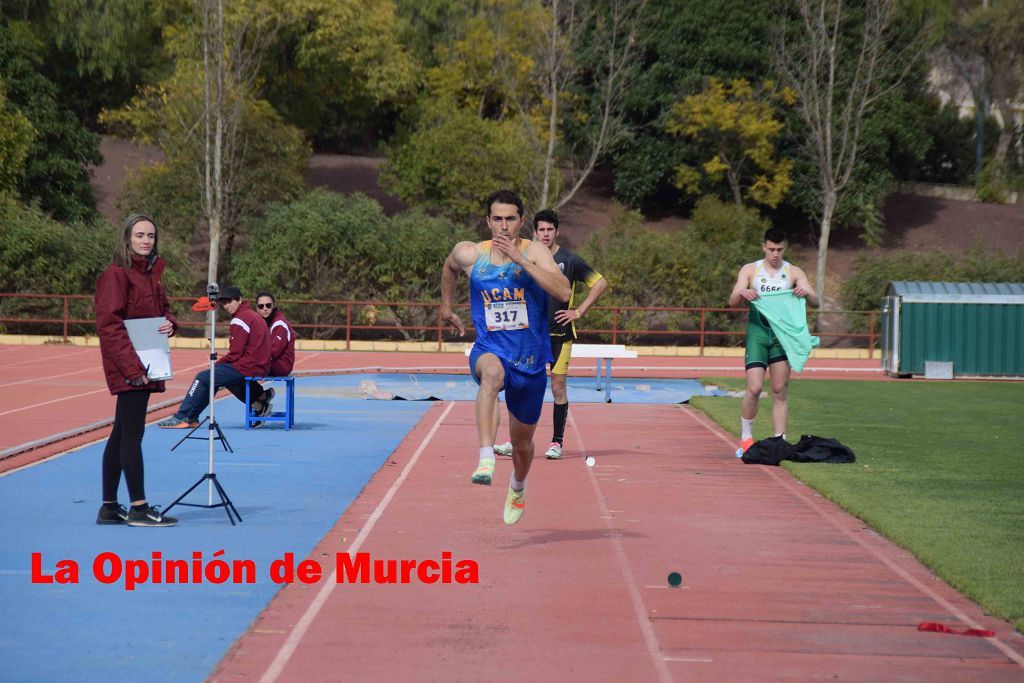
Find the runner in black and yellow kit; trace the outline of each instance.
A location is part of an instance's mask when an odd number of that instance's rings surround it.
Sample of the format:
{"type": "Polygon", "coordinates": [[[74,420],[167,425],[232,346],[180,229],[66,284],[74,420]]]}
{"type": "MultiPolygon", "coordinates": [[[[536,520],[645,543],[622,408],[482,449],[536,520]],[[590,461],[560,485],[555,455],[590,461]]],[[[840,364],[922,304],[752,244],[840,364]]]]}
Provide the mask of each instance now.
{"type": "MultiPolygon", "coordinates": [[[[566,383],[573,341],[577,338],[574,324],[608,289],[608,284],[601,274],[593,270],[580,256],[558,245],[556,241],[559,228],[559,218],[553,210],[543,209],[534,216],[535,239],[549,249],[554,260],[568,280],[572,291],[568,301],[559,301],[549,296],[548,311],[548,323],[553,361],[551,368],[551,387],[554,400],[553,429],[552,441],[544,454],[547,459],[560,459],[564,443],[564,433],[568,412],[568,401],[566,383]],[[590,289],[585,299],[574,308],[575,287],[578,282],[585,283],[590,289]]],[[[495,445],[495,452],[502,455],[511,455],[511,443],[495,445]]]]}
{"type": "MultiPolygon", "coordinates": [[[[748,320],[746,343],[745,364],[747,385],[742,404],[740,449],[744,452],[754,443],[752,429],[766,373],[770,368],[774,436],[785,436],[788,414],[787,388],[791,370],[785,351],[767,321],[751,305],[748,320]]],[[[804,297],[814,306],[819,306],[819,300],[811,287],[803,270],[782,259],[787,244],[785,232],[779,228],[771,228],[765,233],[762,248],[766,258],[742,266],[729,300],[730,306],[738,306],[743,301],[751,302],[764,293],[789,290],[799,297],[804,297]]]]}

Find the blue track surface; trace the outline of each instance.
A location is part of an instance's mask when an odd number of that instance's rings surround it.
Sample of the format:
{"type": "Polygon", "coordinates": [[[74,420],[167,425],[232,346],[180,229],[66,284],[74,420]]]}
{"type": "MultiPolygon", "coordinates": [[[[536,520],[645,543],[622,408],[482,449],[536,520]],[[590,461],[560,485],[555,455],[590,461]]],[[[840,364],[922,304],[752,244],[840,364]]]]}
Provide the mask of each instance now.
{"type": "MultiPolygon", "coordinates": [[[[84,681],[141,679],[147,683],[203,680],[279,589],[268,577],[270,563],[288,551],[302,559],[324,535],[431,404],[421,399],[473,400],[477,387],[468,376],[367,374],[300,378],[296,383],[296,426],[287,433],[279,422],[259,430],[243,430],[242,404],[230,396],[217,402],[217,419],[235,453],[228,453],[215,442],[216,472],[244,521],[233,528],[224,511],[178,506],[170,513],[182,520],[177,527],[159,530],[94,524],[100,501],[100,463],[104,442],[0,478],[0,681],[84,681]],[[208,562],[221,549],[225,560],[251,559],[256,565],[256,584],[144,584],[129,592],[122,582],[105,586],[93,577],[92,564],[97,555],[110,551],[123,560],[149,560],[156,551],[166,560],[190,560],[196,551],[208,562]],[[30,569],[33,552],[42,553],[42,570],[53,575],[57,561],[71,559],[79,564],[79,584],[32,584],[30,569]]],[[[206,439],[185,441],[174,453],[169,450],[187,432],[149,427],[144,440],[147,492],[150,502],[167,505],[201,477],[207,470],[208,447],[206,439]]],[[[614,401],[621,403],[677,403],[708,392],[695,380],[614,380],[614,401]]],[[[571,401],[604,401],[593,379],[570,378],[571,401]]],[[[204,483],[185,502],[206,503],[208,494],[204,483]]]]}
{"type": "MultiPolygon", "coordinates": [[[[472,400],[476,398],[477,386],[469,375],[362,374],[334,377],[339,395],[381,399],[425,400],[431,398],[443,400],[472,400]]],[[[613,378],[611,385],[613,400],[620,403],[645,403],[650,404],[681,403],[689,400],[692,396],[721,395],[721,391],[707,388],[696,380],[676,380],[613,378]]],[[[570,401],[583,403],[604,402],[606,395],[603,389],[598,392],[595,378],[572,377],[567,380],[570,401]]],[[[550,388],[545,395],[545,402],[552,402],[550,388]]]]}
{"type": "MultiPolygon", "coordinates": [[[[223,509],[177,507],[170,513],[182,520],[175,528],[151,529],[95,525],[100,499],[101,442],[60,458],[0,478],[0,678],[3,682],[132,680],[180,682],[202,680],[280,588],[268,579],[269,564],[290,550],[300,559],[322,538],[396,446],[429,408],[429,403],[377,402],[331,397],[337,378],[304,378],[297,381],[296,426],[288,433],[279,425],[244,431],[241,403],[230,397],[217,402],[217,418],[235,453],[228,453],[215,443],[216,472],[244,521],[232,528],[223,509]],[[166,559],[190,559],[197,550],[208,562],[222,548],[226,559],[252,559],[257,567],[256,584],[143,585],[128,593],[121,584],[103,585],[93,577],[92,562],[98,554],[109,551],[124,559],[149,559],[156,550],[166,559]],[[33,585],[30,579],[31,553],[42,552],[42,567],[52,574],[58,559],[73,559],[81,566],[78,585],[33,585]]],[[[169,449],[187,432],[150,427],[144,441],[148,500],[167,506],[207,470],[208,442],[188,440],[172,453],[169,449]]],[[[206,483],[186,500],[206,503],[206,483]]]]}

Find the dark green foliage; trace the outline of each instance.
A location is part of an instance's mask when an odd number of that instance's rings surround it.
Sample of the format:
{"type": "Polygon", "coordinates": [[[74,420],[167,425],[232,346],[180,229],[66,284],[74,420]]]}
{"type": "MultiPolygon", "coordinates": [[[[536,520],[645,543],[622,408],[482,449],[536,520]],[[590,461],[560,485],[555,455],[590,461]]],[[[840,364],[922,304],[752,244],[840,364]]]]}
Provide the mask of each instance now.
{"type": "Polygon", "coordinates": [[[380,179],[385,189],[410,203],[439,211],[453,220],[466,223],[484,215],[483,199],[497,187],[522,188],[538,160],[530,154],[520,126],[516,122],[482,119],[473,112],[460,109],[451,101],[439,100],[428,105],[420,117],[416,131],[405,141],[388,149],[388,162],[382,168],[380,179]]]}
{"type": "MultiPolygon", "coordinates": [[[[893,281],[934,281],[938,279],[949,282],[1024,282],[1024,250],[1015,254],[993,254],[973,248],[958,259],[947,252],[936,249],[931,251],[883,256],[862,255],[857,258],[855,275],[844,283],[842,288],[843,308],[847,310],[878,310],[888,284],[893,281]]],[[[867,322],[861,320],[861,327],[867,322]]]]}
{"type": "MultiPolygon", "coordinates": [[[[975,148],[976,122],[973,117],[960,118],[958,105],[950,103],[940,107],[936,99],[925,104],[924,131],[930,141],[930,146],[920,163],[897,158],[894,170],[900,179],[943,184],[973,184],[975,171],[975,148]]],[[[985,145],[984,156],[988,159],[994,151],[998,140],[999,126],[994,117],[987,117],[982,135],[985,145]]]]}
{"type": "MultiPolygon", "coordinates": [[[[319,189],[290,204],[276,204],[252,227],[250,248],[236,258],[230,279],[246,292],[269,289],[280,299],[331,300],[357,300],[437,302],[442,264],[456,242],[474,238],[469,231],[440,218],[431,217],[417,211],[388,218],[376,201],[359,194],[347,196],[319,189]]],[[[356,312],[363,323],[419,325],[436,323],[436,309],[398,308],[371,312],[361,308],[356,312]]],[[[346,311],[330,307],[303,306],[295,311],[294,323],[344,324],[346,311]]]]}
{"type": "Polygon", "coordinates": [[[722,0],[703,2],[670,1],[650,3],[646,24],[637,38],[643,42],[644,63],[627,96],[627,121],[639,130],[634,138],[622,144],[612,152],[616,197],[635,207],[655,203],[678,206],[682,196],[672,185],[673,168],[683,160],[692,164],[706,155],[692,148],[692,143],[664,134],[664,119],[673,103],[685,96],[702,90],[708,77],[717,77],[726,80],[741,77],[757,83],[769,77],[770,34],[773,4],[767,0],[739,3],[722,0]]]}
{"type": "Polygon", "coordinates": [[[0,26],[0,75],[7,82],[8,105],[17,108],[31,123],[36,133],[28,154],[18,191],[22,199],[38,201],[40,207],[58,220],[81,220],[95,215],[95,197],[89,181],[87,167],[101,162],[98,136],[84,128],[72,113],[64,107],[55,85],[39,72],[43,59],[43,48],[25,23],[12,22],[6,26],[0,26]]]}
{"type": "MultiPolygon", "coordinates": [[[[110,263],[120,227],[115,227],[98,218],[60,223],[36,207],[19,203],[8,197],[0,196],[0,293],[25,293],[90,295],[94,292],[96,279],[110,263]]],[[[63,300],[51,298],[15,298],[0,300],[0,317],[63,318],[63,300]]],[[[161,228],[159,246],[161,255],[169,264],[163,276],[163,282],[170,296],[188,294],[183,251],[161,228]]],[[[91,298],[70,300],[68,312],[71,319],[92,320],[94,316],[91,298]]],[[[58,327],[42,327],[37,324],[16,329],[28,333],[60,333],[58,327]]],[[[68,330],[73,334],[94,331],[94,326],[88,324],[68,330]]]]}
{"type": "MultiPolygon", "coordinates": [[[[599,306],[676,307],[728,307],[728,298],[740,266],[757,258],[760,241],[768,224],[756,210],[722,202],[716,198],[706,197],[698,202],[690,229],[667,234],[644,227],[639,214],[619,209],[615,214],[608,228],[594,235],[581,252],[586,260],[608,280],[612,290],[600,301],[599,306]]],[[[657,311],[623,313],[617,321],[617,329],[677,331],[698,330],[700,325],[700,314],[657,311]]],[[[705,329],[737,329],[743,315],[719,313],[705,316],[705,329]]],[[[588,329],[610,329],[613,323],[611,312],[594,310],[587,315],[588,329]]],[[[620,336],[619,343],[657,342],[657,338],[636,333],[620,336]]],[[[730,345],[741,338],[709,339],[712,344],[730,345]]],[[[698,343],[695,337],[682,343],[698,343]]]]}
{"type": "Polygon", "coordinates": [[[72,294],[87,293],[93,290],[95,279],[110,261],[117,232],[110,226],[99,220],[77,222],[66,225],[57,222],[37,208],[20,204],[10,199],[0,199],[0,291],[72,294]]]}

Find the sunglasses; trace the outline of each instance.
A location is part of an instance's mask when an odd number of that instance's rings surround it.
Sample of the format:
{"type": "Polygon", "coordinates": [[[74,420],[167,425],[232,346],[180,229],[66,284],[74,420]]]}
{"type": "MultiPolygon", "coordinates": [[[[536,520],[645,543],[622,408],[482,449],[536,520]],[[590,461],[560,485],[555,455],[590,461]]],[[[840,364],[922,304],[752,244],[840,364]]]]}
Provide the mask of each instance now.
{"type": "Polygon", "coordinates": [[[274,307],[274,303],[268,303],[266,304],[257,304],[257,308],[260,309],[271,309],[274,307]]]}

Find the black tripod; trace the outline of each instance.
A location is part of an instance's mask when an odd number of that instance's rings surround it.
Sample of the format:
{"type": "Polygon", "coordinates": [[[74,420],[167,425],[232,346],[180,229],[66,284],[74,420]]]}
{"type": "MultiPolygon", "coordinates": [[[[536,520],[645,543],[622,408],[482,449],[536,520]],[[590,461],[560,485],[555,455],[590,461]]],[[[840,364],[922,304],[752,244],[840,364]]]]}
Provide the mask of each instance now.
{"type": "Polygon", "coordinates": [[[234,452],[216,421],[214,410],[214,397],[216,389],[214,380],[216,355],[215,346],[216,305],[219,288],[216,283],[210,283],[207,288],[208,302],[199,301],[193,306],[194,310],[209,310],[209,339],[210,343],[209,370],[209,416],[194,428],[171,449],[173,451],[187,439],[199,439],[203,437],[191,436],[204,423],[208,423],[206,438],[209,446],[208,472],[204,474],[187,490],[166,508],[165,512],[178,505],[213,509],[223,507],[232,525],[242,521],[232,502],[221,485],[214,470],[214,441],[219,440],[227,451],[234,452]],[[180,502],[205,481],[208,481],[208,502],[204,504],[180,502]],[[212,502],[215,489],[220,499],[218,503],[212,502]]]}

